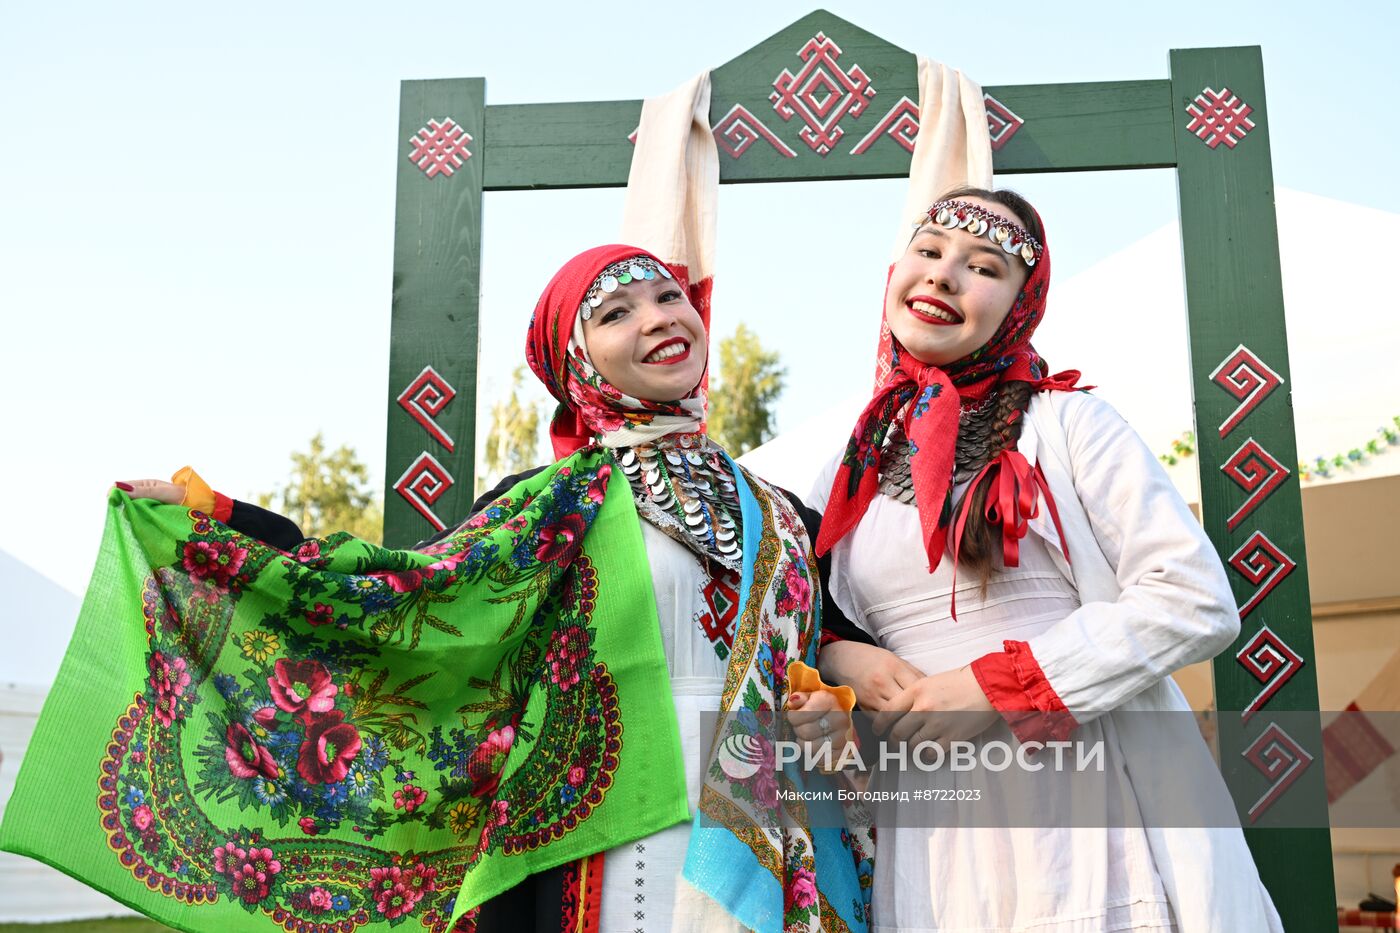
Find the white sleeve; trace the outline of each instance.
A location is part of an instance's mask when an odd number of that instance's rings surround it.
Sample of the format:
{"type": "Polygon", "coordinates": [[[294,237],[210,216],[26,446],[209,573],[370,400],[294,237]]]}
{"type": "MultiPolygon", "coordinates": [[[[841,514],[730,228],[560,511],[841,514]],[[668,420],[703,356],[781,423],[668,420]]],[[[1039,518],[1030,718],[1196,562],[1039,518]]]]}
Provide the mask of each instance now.
{"type": "MultiPolygon", "coordinates": [[[[870,634],[862,616],[855,611],[847,581],[847,572],[850,544],[849,535],[833,547],[830,556],[828,587],[832,599],[840,610],[854,625],[870,634]]],[[[817,477],[805,502],[814,511],[824,514],[834,479],[840,464],[841,453],[832,457],[817,477]]]]}
{"type": "Polygon", "coordinates": [[[818,475],[808,495],[804,501],[807,506],[820,514],[824,514],[826,505],[829,500],[831,488],[840,465],[841,453],[838,453],[830,459],[818,475]]]}
{"type": "Polygon", "coordinates": [[[1100,548],[1113,569],[1121,592],[1114,602],[1089,602],[1029,642],[1031,653],[1050,686],[1078,721],[1083,721],[1114,708],[1184,666],[1216,656],[1238,636],[1240,623],[1231,589],[1214,547],[1150,450],[1108,403],[1086,394],[1062,410],[1075,490],[1100,548]]]}

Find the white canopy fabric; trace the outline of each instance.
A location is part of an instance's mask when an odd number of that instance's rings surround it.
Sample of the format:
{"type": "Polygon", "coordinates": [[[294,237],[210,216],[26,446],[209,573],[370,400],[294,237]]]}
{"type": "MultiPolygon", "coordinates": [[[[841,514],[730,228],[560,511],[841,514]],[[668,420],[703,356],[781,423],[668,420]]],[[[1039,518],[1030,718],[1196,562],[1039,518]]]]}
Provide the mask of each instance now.
{"type": "MultiPolygon", "coordinates": [[[[1400,412],[1400,290],[1395,289],[1380,233],[1400,228],[1400,215],[1289,190],[1276,193],[1291,379],[1275,393],[1291,392],[1300,458],[1329,457],[1364,444],[1400,412]]],[[[1192,427],[1192,402],[1179,226],[1171,223],[1079,274],[1052,284],[1047,314],[1034,342],[1053,370],[1074,368],[1127,418],[1156,453],[1168,452],[1172,441],[1192,427]]],[[[839,450],[867,397],[844,399],[739,459],[755,472],[804,496],[824,464],[839,450]]],[[[1365,465],[1311,483],[1344,481],[1400,473],[1400,447],[1392,447],[1365,465]]],[[[1198,499],[1195,459],[1187,459],[1170,471],[1189,501],[1198,499]]]]}

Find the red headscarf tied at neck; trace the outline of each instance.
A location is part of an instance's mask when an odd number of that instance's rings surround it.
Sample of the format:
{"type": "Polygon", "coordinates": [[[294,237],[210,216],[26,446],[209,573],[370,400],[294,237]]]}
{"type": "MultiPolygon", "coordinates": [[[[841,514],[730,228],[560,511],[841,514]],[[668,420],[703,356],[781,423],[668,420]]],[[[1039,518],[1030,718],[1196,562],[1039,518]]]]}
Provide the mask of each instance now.
{"type": "MultiPolygon", "coordinates": [[[[529,367],[559,403],[549,429],[556,460],[594,443],[615,447],[644,443],[669,434],[703,432],[706,403],[704,379],[686,398],[668,402],[643,401],[626,395],[605,381],[593,366],[584,342],[580,306],[602,272],[612,264],[639,257],[647,258],[672,274],[680,288],[696,303],[684,271],[667,265],[647,251],[633,246],[614,244],[590,248],[569,261],[556,273],[541,295],[532,317],[526,343],[526,357],[529,367]]],[[[706,303],[700,310],[707,332],[709,326],[706,303]]]]}
{"type": "MultiPolygon", "coordinates": [[[[947,545],[947,529],[952,520],[953,471],[961,405],[984,401],[1003,381],[1026,381],[1038,390],[1072,390],[1081,374],[1069,370],[1047,378],[1046,365],[1029,341],[1044,314],[1051,268],[1048,245],[1043,244],[1042,252],[1004,321],[985,345],[960,360],[942,367],[917,361],[883,325],[877,373],[884,375],[855,426],[833,484],[816,549],[823,555],[858,524],[878,489],[878,466],[883,442],[895,418],[899,417],[912,452],[910,467],[930,573],[939,565],[947,545]]],[[[992,459],[970,484],[964,503],[977,485],[988,481],[987,518],[1002,527],[1005,564],[1014,567],[1018,562],[1018,542],[1028,529],[1028,520],[1036,514],[1038,496],[1043,493],[1053,516],[1055,510],[1043,477],[1013,448],[992,459]]],[[[957,518],[954,549],[966,518],[966,508],[957,518]]]]}

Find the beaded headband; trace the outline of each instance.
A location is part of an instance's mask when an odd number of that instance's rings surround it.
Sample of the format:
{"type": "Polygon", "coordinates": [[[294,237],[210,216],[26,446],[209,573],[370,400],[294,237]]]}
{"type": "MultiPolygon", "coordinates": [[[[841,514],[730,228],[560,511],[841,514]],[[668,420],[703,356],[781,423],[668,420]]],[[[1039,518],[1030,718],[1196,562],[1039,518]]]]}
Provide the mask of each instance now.
{"type": "Polygon", "coordinates": [[[984,236],[1008,254],[1019,255],[1028,267],[1033,267],[1042,255],[1045,247],[1023,228],[1004,217],[969,202],[958,200],[943,200],[933,204],[926,213],[927,219],[918,221],[916,227],[930,221],[948,229],[962,228],[974,236],[984,236]]]}
{"type": "Polygon", "coordinates": [[[627,285],[634,281],[654,280],[658,275],[666,279],[673,279],[672,273],[661,264],[645,256],[637,256],[632,258],[613,263],[602,270],[591,286],[580,305],[579,313],[584,322],[591,318],[593,309],[598,307],[605,299],[605,295],[613,293],[622,285],[627,285]]]}

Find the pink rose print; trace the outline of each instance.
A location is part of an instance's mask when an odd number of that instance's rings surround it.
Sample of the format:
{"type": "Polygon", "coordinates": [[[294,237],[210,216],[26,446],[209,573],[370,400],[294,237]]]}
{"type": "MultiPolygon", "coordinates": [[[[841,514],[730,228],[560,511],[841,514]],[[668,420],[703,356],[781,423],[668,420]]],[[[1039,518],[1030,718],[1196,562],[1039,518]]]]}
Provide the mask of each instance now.
{"type": "Polygon", "coordinates": [[[259,903],[269,895],[272,880],[281,870],[280,862],[275,859],[271,850],[267,848],[255,848],[246,851],[230,843],[217,847],[214,853],[215,870],[226,875],[232,884],[234,895],[249,904],[259,903]]]}
{"type": "Polygon", "coordinates": [[[267,679],[273,699],[280,709],[293,714],[302,714],[303,722],[308,721],[310,713],[323,713],[331,710],[338,689],[322,664],[312,660],[297,662],[280,659],[275,662],[275,675],[267,679]]]}
{"type": "Polygon", "coordinates": [[[553,633],[544,661],[549,668],[551,681],[559,686],[562,691],[566,692],[580,680],[579,667],[587,657],[589,646],[586,633],[580,626],[571,625],[553,633]]]}
{"type": "Polygon", "coordinates": [[[433,878],[437,869],[427,869],[431,874],[420,873],[421,865],[416,865],[406,871],[396,866],[376,868],[371,868],[371,888],[374,892],[377,911],[390,920],[410,912],[427,891],[434,890],[433,878]]]}
{"type": "Polygon", "coordinates": [[[149,682],[156,694],[153,706],[155,716],[164,726],[169,726],[179,717],[178,700],[191,681],[187,668],[186,661],[182,658],[165,656],[161,651],[155,651],[148,660],[148,668],[150,672],[149,682]]]}
{"type": "Polygon", "coordinates": [[[247,779],[261,775],[271,779],[278,778],[279,767],[270,751],[257,743],[247,729],[240,723],[234,723],[229,725],[226,731],[226,741],[225,756],[230,772],[237,779],[247,779]]]}
{"type": "Polygon", "coordinates": [[[207,580],[225,589],[241,568],[247,556],[247,550],[229,542],[194,541],[185,543],[182,553],[182,566],[195,580],[207,580]]]}
{"type": "Polygon", "coordinates": [[[603,464],[599,468],[597,475],[588,485],[587,494],[589,500],[595,503],[603,503],[608,483],[612,470],[610,464],[603,464]]]}
{"type": "Polygon", "coordinates": [[[333,607],[327,604],[317,602],[312,609],[306,610],[305,615],[306,621],[313,626],[318,626],[333,623],[335,619],[335,611],[333,607]]]}
{"type": "Polygon", "coordinates": [[[794,907],[801,909],[810,907],[816,903],[818,896],[814,873],[805,867],[799,867],[792,874],[785,892],[785,910],[794,907]]]}
{"type": "Polygon", "coordinates": [[[393,795],[395,809],[403,809],[408,813],[413,813],[426,799],[426,792],[421,788],[412,784],[407,784],[400,790],[396,790],[393,795]]]}
{"type": "Polygon", "coordinates": [[[495,791],[515,736],[513,727],[508,725],[490,733],[484,741],[474,750],[467,763],[467,774],[473,783],[469,792],[476,797],[488,796],[495,791]]]}
{"type": "Polygon", "coordinates": [[[582,548],[582,539],[587,526],[582,516],[575,513],[563,516],[559,521],[543,529],[540,534],[540,544],[536,552],[537,559],[541,561],[552,561],[564,566],[569,565],[582,548]]]}
{"type": "Polygon", "coordinates": [[[324,913],[332,908],[332,894],[326,889],[317,885],[307,894],[307,905],[312,913],[324,913]]]}
{"type": "Polygon", "coordinates": [[[154,815],[149,806],[143,804],[135,808],[132,813],[132,823],[139,832],[144,834],[150,829],[154,821],[154,815]]]}
{"type": "Polygon", "coordinates": [[[361,747],[361,738],[353,725],[343,722],[343,713],[334,710],[316,719],[308,726],[305,739],[299,753],[297,771],[310,784],[333,783],[343,780],[347,775],[350,763],[357,755],[361,747]]]}

